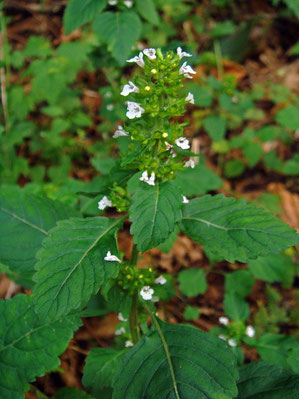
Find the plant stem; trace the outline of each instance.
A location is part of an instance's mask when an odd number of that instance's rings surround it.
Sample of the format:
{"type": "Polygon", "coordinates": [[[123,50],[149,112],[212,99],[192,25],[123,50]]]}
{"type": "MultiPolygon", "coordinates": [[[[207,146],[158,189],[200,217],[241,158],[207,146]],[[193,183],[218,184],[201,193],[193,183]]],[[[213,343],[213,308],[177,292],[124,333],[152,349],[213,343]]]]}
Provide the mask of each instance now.
{"type": "MultiPolygon", "coordinates": [[[[132,304],[129,318],[129,322],[133,343],[136,344],[140,338],[140,335],[138,323],[138,292],[136,291],[133,296],[132,300],[132,304]]],[[[138,258],[138,250],[136,245],[134,243],[133,247],[130,262],[130,264],[136,267],[137,262],[138,258]]]]}
{"type": "Polygon", "coordinates": [[[214,48],[216,60],[218,76],[218,79],[222,81],[224,76],[224,71],[222,61],[222,56],[221,49],[220,45],[219,40],[215,40],[214,43],[214,48]]]}
{"type": "Polygon", "coordinates": [[[145,309],[150,316],[152,320],[156,327],[158,333],[161,339],[169,366],[170,371],[174,389],[176,399],[180,399],[174,372],[172,361],[170,356],[169,349],[162,330],[156,317],[149,307],[146,303],[142,303],[145,309]]]}
{"type": "Polygon", "coordinates": [[[134,243],[133,247],[130,261],[130,262],[132,265],[136,265],[137,263],[138,257],[138,253],[139,253],[137,249],[137,247],[134,243]]]}

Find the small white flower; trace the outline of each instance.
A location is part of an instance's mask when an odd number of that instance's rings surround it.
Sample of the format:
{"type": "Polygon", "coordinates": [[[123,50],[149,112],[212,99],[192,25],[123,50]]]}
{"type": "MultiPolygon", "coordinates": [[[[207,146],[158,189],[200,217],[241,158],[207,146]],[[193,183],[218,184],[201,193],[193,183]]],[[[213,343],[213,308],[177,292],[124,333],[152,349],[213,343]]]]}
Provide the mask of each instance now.
{"type": "Polygon", "coordinates": [[[154,283],[157,284],[163,285],[166,284],[167,281],[166,278],[161,275],[160,277],[159,275],[159,277],[155,279],[154,283]]]}
{"type": "Polygon", "coordinates": [[[124,3],[124,4],[127,8],[131,8],[133,5],[133,1],[131,0],[125,0],[124,3]]]}
{"type": "Polygon", "coordinates": [[[133,347],[134,345],[131,341],[127,340],[125,343],[125,347],[133,347]]]}
{"type": "Polygon", "coordinates": [[[108,104],[106,108],[108,111],[111,111],[115,108],[113,104],[108,104]]]}
{"type": "Polygon", "coordinates": [[[118,329],[115,331],[115,336],[119,336],[126,333],[126,331],[124,327],[122,327],[118,329]]]}
{"type": "Polygon", "coordinates": [[[129,133],[125,131],[121,125],[118,125],[118,128],[113,135],[113,138],[117,138],[123,136],[128,136],[129,134],[129,133]]]}
{"type": "Polygon", "coordinates": [[[176,140],[175,139],[175,144],[179,147],[185,150],[190,148],[190,145],[188,139],[184,138],[185,137],[181,137],[176,140]]]}
{"type": "Polygon", "coordinates": [[[177,49],[177,54],[181,60],[184,57],[192,57],[192,54],[182,51],[182,49],[183,48],[179,47],[177,49]]]}
{"type": "Polygon", "coordinates": [[[152,172],[150,177],[148,177],[148,173],[149,172],[145,171],[141,174],[143,175],[138,179],[141,181],[143,181],[148,184],[154,186],[155,184],[155,174],[156,173],[152,172]]]}
{"type": "Polygon", "coordinates": [[[151,300],[153,296],[154,292],[154,290],[149,286],[145,286],[141,289],[140,294],[144,300],[151,300]]]}
{"type": "Polygon", "coordinates": [[[108,4],[112,6],[116,5],[118,2],[118,0],[108,0],[108,4]]]}
{"type": "Polygon", "coordinates": [[[111,207],[112,206],[112,202],[105,196],[98,202],[98,208],[99,210],[103,210],[107,207],[111,207]]]}
{"type": "Polygon", "coordinates": [[[231,103],[237,103],[239,100],[238,96],[233,96],[231,101],[233,102],[231,103]]]}
{"type": "Polygon", "coordinates": [[[106,256],[104,258],[105,261],[117,262],[121,263],[121,260],[117,257],[114,255],[112,255],[110,251],[108,251],[106,256]]]}
{"type": "Polygon", "coordinates": [[[154,303],[160,302],[158,301],[160,300],[158,296],[152,296],[151,302],[152,301],[154,303]]]}
{"type": "Polygon", "coordinates": [[[219,316],[219,320],[218,318],[220,324],[224,325],[228,325],[229,323],[229,319],[227,317],[223,316],[221,316],[220,318],[219,316]]]}
{"type": "Polygon", "coordinates": [[[124,322],[128,321],[127,320],[126,317],[125,319],[121,312],[119,314],[118,312],[118,317],[119,321],[124,322]]]}
{"type": "Polygon", "coordinates": [[[143,68],[145,65],[143,58],[143,54],[142,50],[139,54],[139,55],[127,60],[127,62],[131,63],[134,62],[139,66],[143,68]]]}
{"type": "Polygon", "coordinates": [[[181,196],[183,197],[183,199],[182,203],[185,204],[189,203],[189,199],[185,196],[181,196]]]}
{"type": "Polygon", "coordinates": [[[120,94],[123,96],[127,96],[131,93],[139,93],[140,90],[139,89],[132,81],[128,81],[130,82],[124,86],[122,92],[120,94]]]}
{"type": "Polygon", "coordinates": [[[225,341],[228,339],[223,335],[221,334],[217,337],[225,341]]]}
{"type": "Polygon", "coordinates": [[[153,48],[147,48],[149,49],[144,49],[143,52],[148,58],[152,60],[156,59],[156,50],[153,48]]]}
{"type": "Polygon", "coordinates": [[[179,73],[190,79],[194,78],[189,74],[196,74],[196,73],[192,68],[191,66],[187,65],[187,62],[184,62],[179,71],[179,73]]]}
{"type": "Polygon", "coordinates": [[[191,103],[189,104],[194,104],[194,96],[190,91],[185,99],[185,101],[191,103]]]}
{"type": "Polygon", "coordinates": [[[246,335],[251,338],[253,338],[255,335],[255,328],[254,330],[253,326],[250,325],[246,327],[246,335]]]}
{"type": "Polygon", "coordinates": [[[143,112],[145,112],[143,108],[141,107],[139,103],[135,102],[127,101],[127,111],[126,116],[130,119],[139,118],[141,117],[143,112]]]}
{"type": "Polygon", "coordinates": [[[191,159],[187,161],[186,162],[184,165],[184,167],[189,167],[193,168],[195,167],[195,163],[194,160],[191,159]]]}
{"type": "Polygon", "coordinates": [[[105,98],[111,98],[112,96],[112,95],[111,91],[107,91],[104,95],[105,98]]]}
{"type": "Polygon", "coordinates": [[[232,347],[236,347],[237,346],[237,342],[232,338],[228,340],[228,344],[232,347]]]}

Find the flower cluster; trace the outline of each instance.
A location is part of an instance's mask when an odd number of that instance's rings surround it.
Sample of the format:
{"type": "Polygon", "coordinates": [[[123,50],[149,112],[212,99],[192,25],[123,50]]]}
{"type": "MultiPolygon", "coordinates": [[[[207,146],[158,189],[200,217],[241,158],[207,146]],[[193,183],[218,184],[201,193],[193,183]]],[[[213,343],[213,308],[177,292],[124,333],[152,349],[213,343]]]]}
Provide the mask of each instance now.
{"type": "MultiPolygon", "coordinates": [[[[127,8],[131,8],[133,5],[133,0],[125,0],[122,2],[127,8]]],[[[122,3],[118,0],[108,0],[108,5],[113,6],[115,6],[119,4],[117,3],[122,3]]]]}
{"type": "Polygon", "coordinates": [[[254,327],[250,325],[246,326],[245,326],[243,322],[230,322],[229,318],[225,317],[226,316],[223,316],[219,317],[219,323],[225,327],[224,332],[217,336],[221,339],[227,341],[230,346],[235,348],[238,344],[238,342],[242,340],[245,336],[251,338],[255,337],[255,331],[254,327]]]}

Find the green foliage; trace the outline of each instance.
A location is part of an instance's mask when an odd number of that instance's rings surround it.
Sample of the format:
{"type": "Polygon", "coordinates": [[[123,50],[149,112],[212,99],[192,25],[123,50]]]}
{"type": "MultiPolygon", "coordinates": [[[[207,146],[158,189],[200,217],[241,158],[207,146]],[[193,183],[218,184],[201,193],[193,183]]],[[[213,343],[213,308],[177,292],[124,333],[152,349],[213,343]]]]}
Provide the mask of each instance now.
{"type": "Polygon", "coordinates": [[[24,398],[24,394],[29,388],[29,383],[34,381],[36,377],[45,375],[46,371],[55,369],[60,363],[58,357],[66,348],[75,330],[79,327],[80,321],[78,317],[74,316],[70,316],[54,320],[49,322],[41,319],[36,314],[32,305],[32,298],[22,294],[14,297],[13,299],[0,301],[0,365],[1,369],[0,384],[0,396],[4,398],[16,399],[20,399],[24,398]]]}
{"type": "Polygon", "coordinates": [[[239,295],[234,292],[230,292],[225,295],[224,300],[224,309],[226,314],[234,321],[238,321],[240,320],[245,322],[249,317],[250,313],[250,311],[248,303],[239,295]]]}
{"type": "Polygon", "coordinates": [[[122,399],[145,396],[150,399],[159,398],[163,399],[169,397],[185,399],[197,399],[209,397],[213,399],[230,399],[237,394],[235,382],[237,378],[237,370],[235,364],[235,357],[222,341],[215,337],[188,326],[170,325],[160,322],[162,332],[165,342],[161,341],[161,336],[156,330],[152,330],[149,335],[143,338],[126,354],[122,357],[119,368],[114,380],[114,390],[113,395],[114,399],[122,399]]]}
{"type": "Polygon", "coordinates": [[[203,270],[197,268],[195,269],[190,269],[184,270],[180,272],[178,277],[179,287],[181,292],[188,297],[193,297],[205,293],[207,288],[207,284],[205,274],[203,270]]]}
{"type": "Polygon", "coordinates": [[[253,286],[254,284],[254,280],[250,273],[248,271],[244,270],[240,270],[233,272],[226,275],[225,282],[225,288],[226,292],[235,293],[241,297],[244,297],[250,294],[253,286]]]}
{"type": "Polygon", "coordinates": [[[284,127],[287,128],[294,130],[299,129],[299,121],[298,108],[294,106],[290,105],[277,113],[276,117],[276,121],[284,127]]]}
{"type": "Polygon", "coordinates": [[[76,388],[63,388],[58,391],[53,398],[54,399],[93,399],[91,396],[86,393],[82,391],[80,391],[76,388]]]}
{"type": "Polygon", "coordinates": [[[206,195],[198,199],[191,200],[183,209],[183,213],[182,226],[185,233],[191,237],[194,241],[199,242],[208,250],[223,257],[230,262],[237,260],[244,262],[272,252],[289,247],[291,242],[294,243],[298,240],[297,235],[294,231],[277,219],[268,213],[247,203],[243,200],[236,201],[234,198],[226,198],[221,195],[213,196],[206,195]]]}
{"type": "Polygon", "coordinates": [[[162,243],[169,238],[176,226],[177,222],[181,220],[181,216],[182,196],[175,185],[171,182],[162,183],[158,183],[154,186],[147,185],[141,182],[133,196],[132,203],[130,210],[130,220],[132,221],[131,232],[134,236],[134,241],[140,251],[144,252],[162,243]]]}
{"type": "Polygon", "coordinates": [[[56,227],[50,231],[49,235],[43,242],[43,247],[37,254],[38,260],[34,277],[36,284],[33,291],[35,295],[34,299],[36,311],[46,318],[51,319],[68,314],[73,309],[82,308],[88,301],[90,297],[98,291],[100,286],[107,282],[109,278],[116,277],[118,273],[117,262],[104,261],[104,258],[109,250],[114,255],[118,254],[115,238],[116,231],[120,226],[123,219],[110,219],[100,217],[83,219],[75,218],[57,223],[56,227]]]}
{"type": "Polygon", "coordinates": [[[198,308],[195,307],[190,305],[187,305],[184,311],[183,316],[186,320],[195,320],[199,317],[200,313],[198,309],[198,308]]]}
{"type": "Polygon", "coordinates": [[[155,25],[159,25],[159,16],[155,7],[155,5],[154,0],[136,0],[136,6],[138,11],[143,18],[148,21],[155,25]]]}
{"type": "Polygon", "coordinates": [[[226,123],[224,119],[216,115],[211,115],[204,119],[203,124],[207,132],[211,138],[212,140],[217,141],[224,139],[226,130],[226,123]]]}

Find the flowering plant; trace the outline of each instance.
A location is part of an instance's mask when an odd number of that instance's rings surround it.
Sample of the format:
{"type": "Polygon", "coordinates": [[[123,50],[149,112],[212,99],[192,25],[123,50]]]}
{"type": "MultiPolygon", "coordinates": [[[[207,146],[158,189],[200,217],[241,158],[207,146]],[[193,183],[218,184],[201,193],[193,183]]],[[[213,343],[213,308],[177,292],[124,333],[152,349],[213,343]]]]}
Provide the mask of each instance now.
{"type": "MultiPolygon", "coordinates": [[[[137,267],[142,253],[160,245],[172,246],[174,233],[181,231],[200,244],[211,254],[231,262],[243,262],[287,248],[298,241],[298,235],[279,219],[243,201],[221,195],[206,195],[188,200],[177,179],[179,173],[182,179],[195,166],[198,155],[190,151],[191,145],[183,131],[185,123],[177,120],[194,101],[192,93],[184,94],[183,78],[191,79],[196,72],[181,58],[192,56],[178,48],[176,52],[147,49],[127,61],[139,65],[138,74],[122,88],[121,94],[127,99],[127,121],[123,126],[119,125],[113,136],[121,142],[120,160],[111,173],[112,180],[109,186],[99,179],[99,191],[93,194],[102,196],[97,208],[102,211],[113,206],[121,215],[115,218],[100,216],[84,218],[57,202],[19,192],[16,196],[8,189],[1,194],[1,222],[8,225],[8,239],[0,248],[1,261],[22,278],[26,277],[33,284],[33,296],[19,295],[10,300],[1,300],[0,363],[4,371],[0,378],[0,397],[21,398],[31,381],[58,366],[58,357],[66,347],[73,333],[80,325],[80,316],[89,315],[90,300],[100,291],[108,310],[118,313],[119,323],[116,330],[115,345],[111,348],[94,348],[87,357],[83,375],[83,384],[96,398],[104,395],[103,390],[114,399],[167,398],[185,399],[200,398],[224,399],[245,398],[251,377],[267,366],[260,364],[239,369],[234,349],[241,341],[254,338],[254,327],[230,322],[223,317],[219,320],[227,328],[218,336],[204,332],[187,325],[176,325],[165,322],[157,315],[160,299],[166,301],[175,295],[170,276],[161,274],[153,267],[137,267]],[[127,218],[131,223],[130,231],[133,237],[133,248],[128,259],[118,250],[117,235],[127,218]],[[17,319],[17,327],[11,325],[17,319]]],[[[201,292],[202,275],[191,269],[191,283],[185,283],[190,271],[181,278],[182,291],[195,295],[201,292]],[[192,285],[194,279],[199,284],[192,285]]],[[[268,389],[273,389],[270,380],[268,389]]]]}

